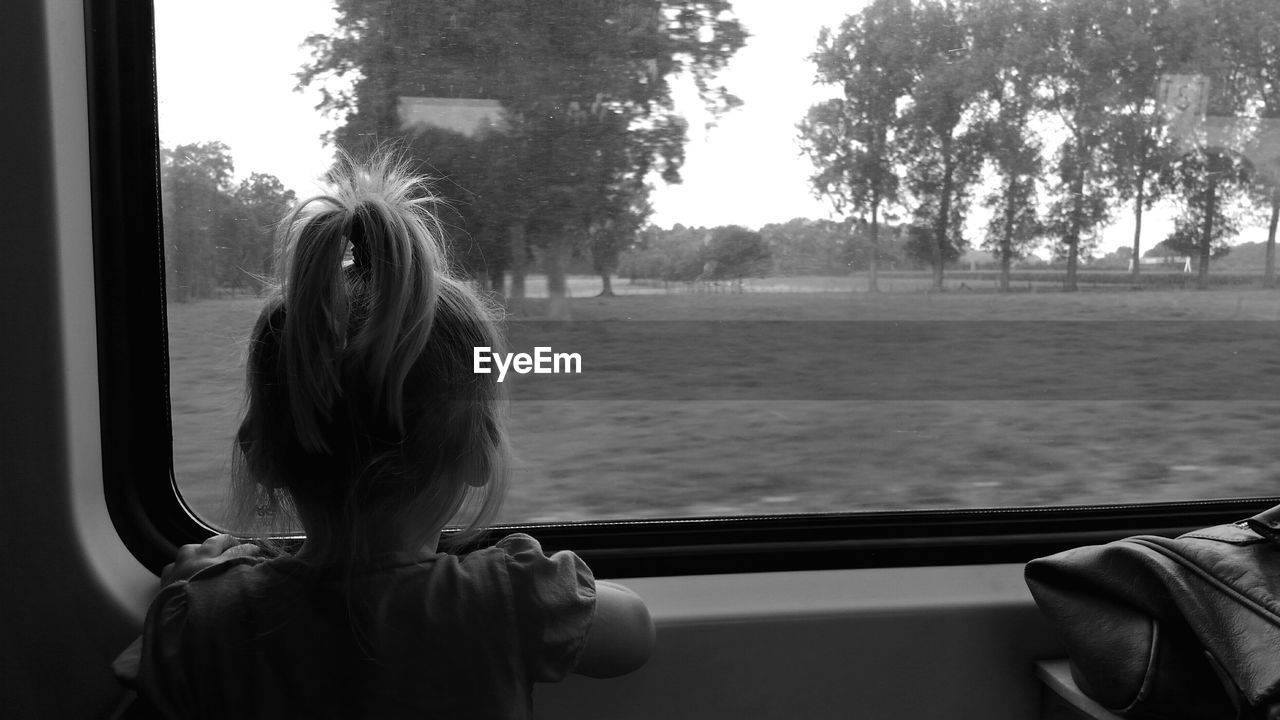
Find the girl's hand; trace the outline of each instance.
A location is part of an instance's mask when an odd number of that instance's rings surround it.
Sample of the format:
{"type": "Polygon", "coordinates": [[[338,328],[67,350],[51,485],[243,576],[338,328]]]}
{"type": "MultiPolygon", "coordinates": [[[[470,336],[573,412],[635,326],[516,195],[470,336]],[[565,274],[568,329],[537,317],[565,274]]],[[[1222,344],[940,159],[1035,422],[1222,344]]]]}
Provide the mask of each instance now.
{"type": "Polygon", "coordinates": [[[642,599],[628,588],[607,581],[596,581],[597,596],[595,617],[575,669],[575,673],[598,678],[613,677],[631,672],[645,664],[652,652],[655,642],[655,629],[648,610],[642,599]]]}
{"type": "Polygon", "coordinates": [[[243,543],[230,534],[221,534],[210,537],[201,544],[189,544],[181,547],[174,562],[167,565],[163,568],[161,579],[162,587],[177,581],[188,579],[197,572],[205,568],[236,557],[257,555],[261,548],[251,543],[243,543]]]}

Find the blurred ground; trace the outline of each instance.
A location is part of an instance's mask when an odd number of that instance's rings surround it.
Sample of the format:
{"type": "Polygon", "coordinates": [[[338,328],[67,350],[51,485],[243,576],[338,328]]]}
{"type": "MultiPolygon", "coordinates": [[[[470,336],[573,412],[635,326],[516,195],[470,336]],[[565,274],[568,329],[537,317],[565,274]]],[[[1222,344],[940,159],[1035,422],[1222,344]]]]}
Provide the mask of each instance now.
{"type": "MultiPolygon", "coordinates": [[[[922,508],[992,507],[1184,500],[1278,494],[1280,485],[1274,438],[1280,430],[1280,402],[1269,394],[1231,396],[1135,393],[1123,398],[1002,399],[998,397],[938,400],[921,391],[906,399],[753,399],[745,392],[728,399],[648,399],[644,368],[626,368],[626,355],[613,352],[607,370],[618,393],[616,398],[558,400],[536,392],[515,392],[511,425],[518,459],[503,519],[513,522],[922,508]]],[[[1280,316],[1280,293],[1244,289],[992,293],[959,291],[934,294],[904,290],[877,294],[829,291],[839,279],[788,279],[787,287],[759,284],[745,293],[676,291],[589,298],[590,278],[575,279],[574,321],[937,321],[1126,322],[1186,321],[1191,329],[1200,323],[1253,322],[1269,334],[1280,316]]],[[[175,478],[194,511],[215,522],[221,513],[230,445],[240,406],[244,344],[261,299],[242,297],[169,305],[175,478]]],[[[1157,333],[1154,340],[1107,356],[1117,366],[1183,354],[1196,347],[1196,334],[1157,333]]],[[[722,383],[735,358],[723,365],[679,365],[682,381],[692,386],[722,383]]],[[[955,347],[932,345],[927,352],[945,374],[948,359],[965,355],[964,333],[948,333],[955,347]]],[[[664,323],[627,326],[628,339],[661,345],[664,323]]],[[[513,320],[539,317],[542,301],[530,298],[512,308],[513,320]]],[[[584,356],[584,377],[592,372],[590,348],[554,348],[584,356]]],[[[835,373],[848,366],[848,357],[832,356],[821,361],[835,373]]],[[[680,347],[670,347],[671,363],[679,363],[680,347]]]]}

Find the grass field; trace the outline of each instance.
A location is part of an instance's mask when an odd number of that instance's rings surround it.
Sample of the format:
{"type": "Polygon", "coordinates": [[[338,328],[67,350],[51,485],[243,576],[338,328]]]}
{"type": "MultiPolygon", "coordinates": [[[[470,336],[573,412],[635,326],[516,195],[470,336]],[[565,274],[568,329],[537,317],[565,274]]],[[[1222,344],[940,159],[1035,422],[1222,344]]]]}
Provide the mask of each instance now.
{"type": "MultiPolygon", "coordinates": [[[[548,393],[514,391],[511,413],[517,463],[503,519],[511,521],[560,521],[612,518],[1164,501],[1280,493],[1275,440],[1280,432],[1280,402],[1275,393],[1237,394],[1140,392],[1108,396],[1002,399],[999,393],[960,399],[932,400],[928,392],[868,399],[752,399],[752,392],[728,393],[733,399],[647,399],[664,395],[645,384],[654,353],[611,353],[607,364],[591,365],[591,347],[572,348],[584,356],[583,382],[600,382],[604,374],[617,396],[565,400],[548,393]]],[[[1190,329],[1246,320],[1266,329],[1280,319],[1280,294],[1250,289],[1200,292],[1176,290],[994,293],[957,291],[939,294],[822,292],[831,279],[788,279],[786,289],[755,287],[744,293],[647,292],[608,298],[589,297],[590,278],[577,279],[571,309],[575,321],[909,321],[1129,323],[1124,329],[1158,321],[1184,321],[1190,329]]],[[[169,306],[175,474],[184,495],[196,511],[215,522],[221,513],[229,448],[240,405],[244,341],[261,300],[242,297],[169,306]]],[[[721,365],[680,365],[682,348],[660,335],[668,324],[630,322],[626,337],[647,347],[661,346],[657,358],[679,368],[680,380],[694,387],[760,383],[731,356],[721,365]]],[[[1167,332],[1106,350],[1106,362],[1143,372],[1163,357],[1181,357],[1197,348],[1196,337],[1167,332]]],[[[963,331],[935,338],[916,361],[936,362],[941,374],[975,352],[963,331]]],[[[1267,373],[1270,339],[1252,340],[1248,352],[1267,355],[1262,364],[1242,365],[1246,372],[1267,373]]],[[[512,308],[513,320],[539,317],[543,300],[529,299],[512,308]]],[[[1011,386],[1027,382],[1042,369],[1030,354],[1032,366],[1008,376],[1011,386]]],[[[849,357],[819,348],[833,356],[817,359],[837,373],[848,367],[849,357]]]]}

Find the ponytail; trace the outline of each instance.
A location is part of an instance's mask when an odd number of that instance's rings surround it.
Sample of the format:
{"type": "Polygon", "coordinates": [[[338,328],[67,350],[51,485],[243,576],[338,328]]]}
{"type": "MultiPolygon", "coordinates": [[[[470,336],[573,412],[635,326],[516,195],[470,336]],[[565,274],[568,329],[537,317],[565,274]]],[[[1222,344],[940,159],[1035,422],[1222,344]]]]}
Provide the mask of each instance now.
{"type": "Polygon", "coordinates": [[[301,204],[283,225],[284,306],[289,314],[281,341],[291,420],[305,450],[321,455],[333,451],[323,429],[333,421],[334,406],[344,394],[345,377],[362,377],[359,402],[379,415],[376,424],[396,433],[404,430],[403,390],[406,378],[429,340],[437,299],[437,266],[443,258],[430,217],[421,206],[431,198],[413,198],[411,192],[420,185],[419,179],[397,171],[385,159],[365,170],[346,160],[331,175],[336,193],[301,204]],[[322,211],[306,214],[312,203],[327,206],[322,211]],[[349,247],[352,259],[349,268],[342,265],[349,247]]]}
{"type": "Polygon", "coordinates": [[[281,333],[279,357],[284,364],[288,406],[295,431],[304,449],[314,453],[327,453],[330,449],[321,432],[322,421],[331,421],[334,402],[341,393],[341,358],[350,315],[348,294],[342,278],[342,259],[345,253],[346,231],[341,212],[332,210],[308,217],[303,215],[304,205],[299,207],[284,227],[291,227],[296,239],[284,258],[285,278],[283,302],[288,314],[281,333]]]}
{"type": "Polygon", "coordinates": [[[418,209],[402,195],[392,195],[359,204],[354,210],[352,226],[353,269],[365,284],[367,317],[350,339],[350,350],[361,368],[372,398],[378,401],[391,428],[401,432],[404,427],[403,389],[406,378],[425,347],[431,332],[438,298],[437,267],[441,260],[438,244],[418,209]]]}

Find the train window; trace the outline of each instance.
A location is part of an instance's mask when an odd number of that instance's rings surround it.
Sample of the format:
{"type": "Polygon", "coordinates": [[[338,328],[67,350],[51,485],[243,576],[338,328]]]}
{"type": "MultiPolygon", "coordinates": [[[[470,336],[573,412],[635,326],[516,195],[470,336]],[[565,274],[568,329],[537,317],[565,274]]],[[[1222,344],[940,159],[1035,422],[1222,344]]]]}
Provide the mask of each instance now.
{"type": "Polygon", "coordinates": [[[875,527],[932,518],[965,523],[1016,517],[1033,533],[1055,507],[1110,517],[1129,505],[1193,508],[1275,495],[1279,475],[1266,438],[1280,429],[1274,246],[1280,203],[1280,87],[1274,56],[1280,10],[1268,2],[1152,0],[865,0],[851,3],[678,0],[534,3],[225,2],[214,7],[156,0],[154,31],[174,484],[194,515],[217,527],[241,393],[245,339],[262,301],[273,220],[296,199],[313,194],[337,146],[360,152],[389,139],[434,180],[457,269],[507,309],[513,349],[530,357],[507,368],[518,462],[503,522],[552,524],[746,518],[793,527],[875,527]]]}

